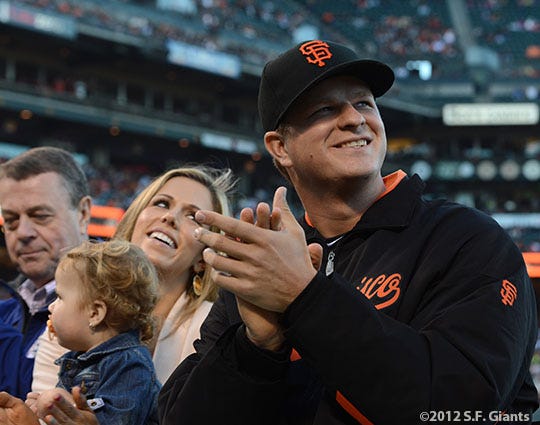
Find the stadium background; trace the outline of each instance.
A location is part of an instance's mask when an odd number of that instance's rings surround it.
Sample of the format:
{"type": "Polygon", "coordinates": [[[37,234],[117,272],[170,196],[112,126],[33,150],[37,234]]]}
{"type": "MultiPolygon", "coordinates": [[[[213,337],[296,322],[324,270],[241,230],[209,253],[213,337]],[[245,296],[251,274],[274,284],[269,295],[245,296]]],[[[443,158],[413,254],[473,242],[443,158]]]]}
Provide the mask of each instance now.
{"type": "MultiPolygon", "coordinates": [[[[429,197],[445,197],[486,211],[507,229],[525,255],[536,290],[540,294],[540,130],[538,109],[540,104],[540,0],[183,0],[0,0],[0,162],[32,146],[51,145],[67,148],[77,156],[88,175],[95,204],[111,208],[94,212],[92,233],[106,238],[124,208],[151,178],[171,166],[192,161],[233,168],[240,181],[233,200],[236,212],[259,201],[270,201],[275,187],[285,183],[264,150],[256,105],[259,76],[265,62],[297,42],[311,38],[329,39],[349,45],[363,56],[377,58],[390,64],[396,72],[396,85],[378,102],[387,128],[388,154],[383,173],[400,168],[410,174],[418,173],[426,180],[429,197]]],[[[0,266],[1,277],[7,279],[15,272],[3,249],[0,266]]],[[[534,358],[532,369],[540,377],[540,355],[534,358]]],[[[293,194],[291,201],[296,214],[302,209],[293,194]]]]}

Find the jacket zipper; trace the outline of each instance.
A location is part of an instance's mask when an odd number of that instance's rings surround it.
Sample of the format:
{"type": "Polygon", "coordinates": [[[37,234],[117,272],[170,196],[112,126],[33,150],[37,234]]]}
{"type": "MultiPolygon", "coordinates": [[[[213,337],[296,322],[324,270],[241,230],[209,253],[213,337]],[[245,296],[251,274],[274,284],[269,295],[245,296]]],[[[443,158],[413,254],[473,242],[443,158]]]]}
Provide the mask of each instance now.
{"type": "Polygon", "coordinates": [[[326,271],[325,269],[326,275],[327,276],[328,276],[333,273],[334,269],[334,262],[335,254],[334,250],[333,250],[329,252],[326,265],[326,271]]]}

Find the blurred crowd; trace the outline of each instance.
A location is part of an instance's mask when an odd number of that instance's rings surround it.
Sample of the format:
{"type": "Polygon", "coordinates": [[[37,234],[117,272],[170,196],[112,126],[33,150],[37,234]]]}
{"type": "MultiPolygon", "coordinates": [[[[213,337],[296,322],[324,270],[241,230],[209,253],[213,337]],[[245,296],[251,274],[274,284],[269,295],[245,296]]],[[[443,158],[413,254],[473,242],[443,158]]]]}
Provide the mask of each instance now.
{"type": "MultiPolygon", "coordinates": [[[[375,55],[396,65],[402,63],[404,58],[433,60],[441,65],[434,67],[434,77],[458,77],[463,71],[462,62],[454,59],[463,57],[445,2],[429,2],[425,0],[413,0],[406,2],[395,0],[350,0],[338,2],[329,2],[321,0],[307,0],[303,2],[288,2],[280,0],[191,0],[176,3],[161,1],[155,3],[168,8],[166,15],[153,4],[132,0],[84,0],[11,0],[15,4],[21,4],[72,17],[85,24],[145,39],[162,46],[168,40],[182,41],[193,45],[238,55],[246,63],[262,64],[299,38],[321,37],[354,44],[367,55],[375,55]],[[301,37],[306,28],[314,30],[308,37],[301,37]],[[114,7],[116,13],[108,13],[114,7]]],[[[532,59],[527,52],[534,52],[535,36],[540,31],[539,0],[471,0],[466,3],[472,19],[473,33],[479,44],[498,50],[505,73],[505,64],[510,68],[514,61],[522,62],[526,59],[532,59]]],[[[538,77],[540,67],[524,63],[512,72],[512,77],[538,77]]]]}
{"type": "Polygon", "coordinates": [[[502,68],[506,76],[512,77],[540,78],[540,66],[534,65],[534,61],[538,62],[540,58],[540,47],[538,41],[540,34],[540,0],[467,0],[467,6],[471,14],[474,34],[481,44],[495,49],[499,54],[502,68]]]}

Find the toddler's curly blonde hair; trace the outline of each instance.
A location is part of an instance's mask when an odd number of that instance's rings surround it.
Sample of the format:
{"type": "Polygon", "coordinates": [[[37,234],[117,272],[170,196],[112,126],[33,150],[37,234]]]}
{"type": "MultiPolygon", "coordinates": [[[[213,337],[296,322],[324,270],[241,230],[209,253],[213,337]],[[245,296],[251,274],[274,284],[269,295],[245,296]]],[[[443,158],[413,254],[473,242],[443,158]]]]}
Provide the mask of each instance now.
{"type": "Polygon", "coordinates": [[[131,330],[139,330],[141,341],[147,342],[152,339],[154,330],[154,322],[152,314],[158,295],[158,278],[155,268],[140,248],[130,242],[119,240],[112,240],[105,242],[95,242],[87,241],[67,252],[61,260],[58,267],[74,267],[81,279],[81,305],[86,305],[95,300],[101,300],[107,305],[107,312],[103,323],[119,332],[125,332],[131,330]]]}

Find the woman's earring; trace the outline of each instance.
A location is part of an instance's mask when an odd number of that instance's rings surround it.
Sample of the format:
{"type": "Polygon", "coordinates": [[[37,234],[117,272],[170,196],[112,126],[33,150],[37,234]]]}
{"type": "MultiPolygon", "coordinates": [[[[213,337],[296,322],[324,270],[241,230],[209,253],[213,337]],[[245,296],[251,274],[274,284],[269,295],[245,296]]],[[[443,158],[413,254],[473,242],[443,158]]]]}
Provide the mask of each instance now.
{"type": "Polygon", "coordinates": [[[89,327],[92,333],[95,333],[96,328],[95,324],[91,323],[89,323],[89,327]]]}
{"type": "Polygon", "coordinates": [[[202,278],[199,275],[195,274],[192,281],[192,285],[194,294],[198,297],[201,296],[202,292],[203,286],[202,278]]]}

